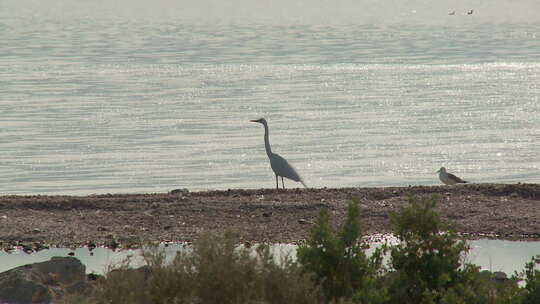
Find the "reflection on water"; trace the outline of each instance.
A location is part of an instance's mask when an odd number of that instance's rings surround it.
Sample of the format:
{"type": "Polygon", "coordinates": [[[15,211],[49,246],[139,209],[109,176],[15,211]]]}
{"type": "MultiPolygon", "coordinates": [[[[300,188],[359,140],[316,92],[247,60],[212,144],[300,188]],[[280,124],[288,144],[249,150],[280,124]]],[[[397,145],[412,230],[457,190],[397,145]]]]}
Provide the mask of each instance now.
{"type": "MultiPolygon", "coordinates": [[[[22,265],[32,263],[45,261],[49,260],[52,256],[68,256],[68,253],[74,252],[76,258],[80,259],[82,263],[86,265],[86,269],[87,273],[105,273],[108,267],[119,263],[130,255],[134,266],[142,265],[142,259],[140,256],[140,250],[130,250],[114,251],[104,248],[95,248],[92,256],[87,248],[78,248],[74,250],[66,248],[53,248],[55,249],[43,250],[29,255],[19,250],[17,250],[10,254],[3,252],[0,253],[0,272],[22,265]]],[[[484,269],[492,271],[501,271],[510,275],[515,271],[520,271],[524,269],[525,263],[530,261],[531,257],[540,254],[540,242],[527,242],[496,240],[475,240],[469,242],[472,249],[468,257],[467,261],[480,266],[484,269]]],[[[295,257],[296,246],[288,244],[275,244],[271,247],[276,256],[288,254],[292,257],[295,257]]],[[[168,257],[172,257],[179,250],[186,250],[187,247],[180,244],[168,244],[167,247],[162,246],[168,257]]],[[[381,244],[374,244],[368,251],[369,252],[381,244]]]]}

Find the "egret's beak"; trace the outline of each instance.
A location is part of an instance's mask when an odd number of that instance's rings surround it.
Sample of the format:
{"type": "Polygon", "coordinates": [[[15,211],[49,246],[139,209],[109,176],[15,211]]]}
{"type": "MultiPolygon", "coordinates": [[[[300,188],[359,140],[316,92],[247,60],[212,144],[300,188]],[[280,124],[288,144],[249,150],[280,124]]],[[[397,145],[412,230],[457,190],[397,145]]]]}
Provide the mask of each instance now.
{"type": "Polygon", "coordinates": [[[441,170],[439,169],[440,170],[436,171],[436,173],[440,173],[441,170]]]}
{"type": "Polygon", "coordinates": [[[250,120],[250,122],[257,122],[258,124],[259,120],[250,120]]]}

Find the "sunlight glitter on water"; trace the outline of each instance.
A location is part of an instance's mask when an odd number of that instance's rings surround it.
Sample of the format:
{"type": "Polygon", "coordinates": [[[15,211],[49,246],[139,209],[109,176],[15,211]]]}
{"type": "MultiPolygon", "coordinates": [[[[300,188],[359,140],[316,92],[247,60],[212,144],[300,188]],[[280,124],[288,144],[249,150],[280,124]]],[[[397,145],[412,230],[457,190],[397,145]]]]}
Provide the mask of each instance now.
{"type": "MultiPolygon", "coordinates": [[[[264,150],[261,128],[247,121],[264,116],[269,121],[273,150],[291,161],[311,187],[396,186],[439,183],[434,172],[443,165],[473,182],[540,182],[540,161],[537,156],[540,126],[540,65],[538,31],[537,1],[528,0],[513,4],[513,14],[508,15],[505,0],[480,1],[473,17],[458,14],[450,19],[447,9],[457,10],[464,5],[447,0],[432,6],[421,1],[369,3],[349,0],[340,11],[327,7],[327,1],[315,1],[309,8],[290,8],[300,14],[285,15],[268,7],[260,18],[245,21],[263,11],[253,10],[253,15],[237,16],[234,9],[225,21],[211,13],[190,15],[185,5],[159,2],[138,12],[134,7],[59,0],[49,4],[23,0],[7,2],[0,12],[3,41],[0,59],[2,86],[0,141],[0,181],[2,194],[74,194],[144,192],[165,192],[179,187],[193,190],[273,187],[273,177],[264,150]]],[[[196,12],[204,1],[190,1],[190,9],[196,12]]],[[[248,10],[259,4],[242,2],[248,10]]]]}

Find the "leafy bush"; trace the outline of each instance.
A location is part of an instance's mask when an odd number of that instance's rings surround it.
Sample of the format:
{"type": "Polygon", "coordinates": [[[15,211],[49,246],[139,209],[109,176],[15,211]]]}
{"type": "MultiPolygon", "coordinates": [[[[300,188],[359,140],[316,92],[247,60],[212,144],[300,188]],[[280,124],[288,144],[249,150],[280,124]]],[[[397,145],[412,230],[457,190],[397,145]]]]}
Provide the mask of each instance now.
{"type": "Polygon", "coordinates": [[[391,297],[391,303],[409,303],[413,304],[426,303],[502,303],[512,294],[511,289],[503,288],[498,292],[499,286],[495,286],[491,276],[487,279],[481,276],[477,266],[464,262],[464,258],[469,250],[468,246],[449,225],[443,222],[439,214],[434,210],[436,203],[435,198],[417,200],[409,197],[410,206],[390,214],[395,233],[399,240],[399,244],[389,247],[391,259],[390,265],[393,271],[389,285],[391,297]]]}
{"type": "Polygon", "coordinates": [[[519,300],[514,303],[525,304],[540,304],[540,271],[535,269],[535,265],[540,263],[540,255],[537,255],[537,257],[532,257],[531,261],[525,264],[525,270],[521,274],[515,277],[525,280],[525,286],[524,288],[517,298],[519,300]]]}
{"type": "Polygon", "coordinates": [[[298,260],[305,271],[312,274],[315,282],[321,285],[327,300],[332,301],[354,297],[356,302],[364,303],[382,303],[386,298],[385,288],[376,288],[380,280],[382,257],[381,251],[377,250],[369,259],[365,252],[366,246],[361,239],[362,235],[359,220],[359,210],[356,202],[349,205],[347,219],[339,231],[332,229],[327,209],[321,210],[319,219],[312,229],[310,236],[306,243],[298,248],[297,254],[298,260]]]}
{"type": "Polygon", "coordinates": [[[164,252],[156,248],[146,249],[143,254],[147,265],[136,270],[129,267],[129,261],[108,272],[105,278],[98,281],[94,292],[85,298],[77,295],[65,298],[64,303],[85,303],[92,304],[111,303],[120,304],[127,303],[131,304],[214,303],[322,303],[322,297],[317,289],[306,276],[302,275],[298,266],[288,257],[277,263],[266,245],[259,246],[255,252],[249,249],[236,246],[231,235],[217,237],[208,235],[202,237],[194,244],[192,252],[178,252],[172,261],[166,262],[164,252]]]}

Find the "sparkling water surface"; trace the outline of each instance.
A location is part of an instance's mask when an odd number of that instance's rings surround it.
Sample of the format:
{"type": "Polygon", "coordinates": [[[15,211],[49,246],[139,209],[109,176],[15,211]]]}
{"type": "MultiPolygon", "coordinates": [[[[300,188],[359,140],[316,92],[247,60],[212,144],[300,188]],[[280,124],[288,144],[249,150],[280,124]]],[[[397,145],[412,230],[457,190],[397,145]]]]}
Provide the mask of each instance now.
{"type": "MultiPolygon", "coordinates": [[[[471,182],[540,183],[540,17],[531,12],[540,11],[537,1],[520,1],[510,15],[504,1],[442,1],[436,6],[418,0],[401,4],[344,1],[341,7],[328,8],[324,1],[317,1],[307,9],[298,1],[278,1],[264,13],[248,1],[236,0],[230,5],[190,1],[183,4],[162,0],[153,4],[123,0],[117,3],[93,2],[9,0],[0,4],[0,194],[67,194],[161,192],[181,187],[191,190],[274,187],[274,177],[264,150],[262,125],[248,122],[263,116],[269,121],[272,149],[292,162],[310,187],[438,185],[437,171],[441,166],[471,182]],[[468,5],[475,5],[475,14],[467,16],[468,5]],[[447,15],[454,9],[457,16],[447,15]]],[[[285,186],[302,186],[289,181],[285,186]]]]}

